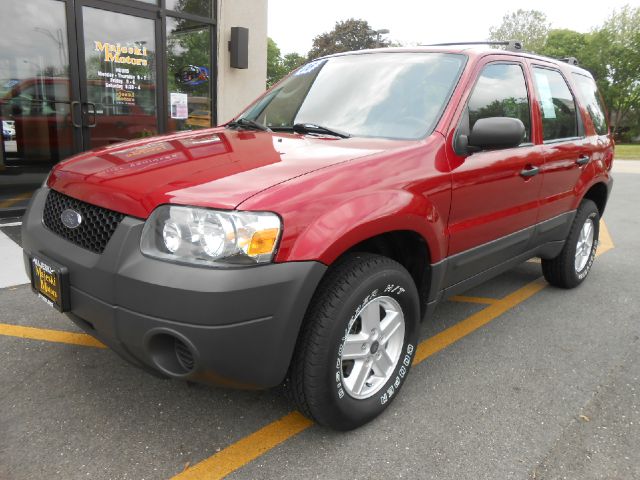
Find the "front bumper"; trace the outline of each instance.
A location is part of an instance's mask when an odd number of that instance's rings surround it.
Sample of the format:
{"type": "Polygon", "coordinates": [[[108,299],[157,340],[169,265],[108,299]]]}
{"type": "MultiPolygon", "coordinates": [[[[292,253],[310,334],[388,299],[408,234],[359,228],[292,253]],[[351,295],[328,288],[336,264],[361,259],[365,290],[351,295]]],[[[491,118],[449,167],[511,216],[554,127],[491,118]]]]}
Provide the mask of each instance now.
{"type": "Polygon", "coordinates": [[[95,254],[76,245],[51,232],[41,223],[48,189],[44,188],[36,192],[23,219],[22,237],[26,271],[30,275],[29,256],[39,254],[67,267],[69,271],[70,295],[70,318],[86,332],[100,340],[133,364],[161,375],[242,388],[267,388],[279,384],[285,377],[305,311],[327,267],[319,262],[294,262],[243,268],[216,269],[179,265],[144,257],[139,250],[140,238],[144,221],[126,216],[116,230],[103,253],[95,254]]]}

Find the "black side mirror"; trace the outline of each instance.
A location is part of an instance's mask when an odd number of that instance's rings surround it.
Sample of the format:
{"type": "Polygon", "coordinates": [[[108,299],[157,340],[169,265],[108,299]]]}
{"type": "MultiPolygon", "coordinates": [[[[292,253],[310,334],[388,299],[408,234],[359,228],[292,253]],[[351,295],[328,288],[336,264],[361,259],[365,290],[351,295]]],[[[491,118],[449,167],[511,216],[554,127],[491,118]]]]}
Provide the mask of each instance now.
{"type": "Polygon", "coordinates": [[[525,135],[525,127],[522,121],[518,119],[507,117],[489,117],[477,120],[473,127],[469,136],[465,139],[461,139],[466,145],[466,150],[470,153],[490,149],[503,149],[516,147],[522,143],[525,135]]]}

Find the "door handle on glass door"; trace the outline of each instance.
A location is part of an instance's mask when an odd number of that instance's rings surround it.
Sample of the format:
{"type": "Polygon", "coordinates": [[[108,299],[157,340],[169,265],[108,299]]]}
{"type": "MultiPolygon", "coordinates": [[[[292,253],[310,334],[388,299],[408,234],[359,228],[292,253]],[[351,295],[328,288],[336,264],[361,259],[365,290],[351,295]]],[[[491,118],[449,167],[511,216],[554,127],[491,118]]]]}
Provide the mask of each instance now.
{"type": "Polygon", "coordinates": [[[92,121],[89,122],[87,126],[88,128],[92,128],[96,127],[97,119],[97,115],[96,106],[94,103],[90,102],[86,102],[87,110],[87,116],[91,115],[93,117],[92,121]]]}
{"type": "Polygon", "coordinates": [[[590,156],[586,155],[582,155],[576,160],[576,164],[580,166],[587,164],[590,160],[590,156]]]}
{"type": "Polygon", "coordinates": [[[535,166],[530,165],[526,167],[528,168],[523,169],[520,173],[521,176],[525,178],[533,177],[539,173],[539,168],[535,166]]]}
{"type": "MultiPolygon", "coordinates": [[[[72,125],[76,128],[82,128],[82,125],[75,120],[75,108],[76,106],[81,107],[81,103],[78,101],[72,101],[70,104],[70,117],[72,125]]],[[[82,114],[82,110],[80,109],[80,110],[82,114]]]]}

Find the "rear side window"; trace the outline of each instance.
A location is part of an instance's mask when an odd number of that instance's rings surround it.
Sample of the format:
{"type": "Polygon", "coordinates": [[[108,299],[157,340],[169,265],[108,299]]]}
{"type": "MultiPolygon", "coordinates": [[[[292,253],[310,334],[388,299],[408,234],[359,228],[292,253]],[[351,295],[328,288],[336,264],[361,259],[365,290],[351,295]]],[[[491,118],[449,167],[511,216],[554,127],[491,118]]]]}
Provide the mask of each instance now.
{"type": "Polygon", "coordinates": [[[574,79],[578,87],[578,94],[588,111],[594,125],[597,135],[606,135],[609,131],[603,102],[596,85],[595,81],[591,78],[581,74],[573,73],[574,79]]]}
{"type": "Polygon", "coordinates": [[[469,119],[469,126],[471,130],[477,120],[490,117],[508,117],[520,119],[525,127],[525,134],[524,143],[531,142],[531,132],[530,109],[526,84],[522,67],[516,64],[490,64],[483,69],[468,103],[469,119]]]}
{"type": "Polygon", "coordinates": [[[558,71],[534,67],[533,71],[536,88],[540,102],[544,141],[550,141],[562,139],[574,138],[578,136],[578,127],[576,105],[572,94],[563,76],[558,71]]]}

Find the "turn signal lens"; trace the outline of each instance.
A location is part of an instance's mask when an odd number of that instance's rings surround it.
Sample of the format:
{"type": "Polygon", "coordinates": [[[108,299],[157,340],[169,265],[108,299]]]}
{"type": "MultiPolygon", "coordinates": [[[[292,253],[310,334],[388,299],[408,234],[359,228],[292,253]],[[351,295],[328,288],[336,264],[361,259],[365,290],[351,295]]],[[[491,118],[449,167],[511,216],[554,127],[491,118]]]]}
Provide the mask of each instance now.
{"type": "Polygon", "coordinates": [[[269,254],[273,252],[279,233],[279,229],[273,228],[260,231],[253,234],[247,253],[250,256],[269,254]]]}

